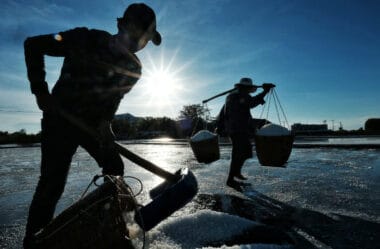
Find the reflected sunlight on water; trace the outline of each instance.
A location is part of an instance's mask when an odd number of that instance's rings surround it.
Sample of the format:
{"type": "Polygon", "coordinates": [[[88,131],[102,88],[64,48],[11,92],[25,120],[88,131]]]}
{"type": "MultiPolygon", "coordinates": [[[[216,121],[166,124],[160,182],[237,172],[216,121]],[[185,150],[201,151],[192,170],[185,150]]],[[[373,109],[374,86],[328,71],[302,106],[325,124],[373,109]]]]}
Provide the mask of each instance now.
{"type": "Polygon", "coordinates": [[[152,139],[153,142],[171,142],[175,140],[176,139],[174,139],[167,137],[161,137],[163,138],[152,139]]]}

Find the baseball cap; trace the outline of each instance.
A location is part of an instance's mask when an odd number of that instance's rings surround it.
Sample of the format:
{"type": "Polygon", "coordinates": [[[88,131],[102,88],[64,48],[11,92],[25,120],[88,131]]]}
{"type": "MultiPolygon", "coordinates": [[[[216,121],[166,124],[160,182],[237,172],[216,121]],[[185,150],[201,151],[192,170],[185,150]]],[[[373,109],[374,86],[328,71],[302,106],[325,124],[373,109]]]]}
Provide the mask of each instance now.
{"type": "Polygon", "coordinates": [[[128,23],[131,22],[135,24],[140,28],[146,31],[147,30],[151,29],[152,31],[152,39],[151,37],[152,42],[156,45],[160,45],[161,41],[161,37],[160,33],[156,30],[156,17],[154,12],[150,7],[143,3],[135,3],[128,6],[123,15],[122,20],[123,21],[128,23]]]}

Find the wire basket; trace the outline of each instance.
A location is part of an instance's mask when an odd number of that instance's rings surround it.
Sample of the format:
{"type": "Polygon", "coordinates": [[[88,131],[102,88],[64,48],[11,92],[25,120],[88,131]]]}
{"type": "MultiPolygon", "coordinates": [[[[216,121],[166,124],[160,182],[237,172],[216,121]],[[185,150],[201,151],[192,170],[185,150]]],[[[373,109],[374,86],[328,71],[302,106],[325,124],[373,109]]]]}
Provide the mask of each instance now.
{"type": "Polygon", "coordinates": [[[134,248],[131,241],[128,239],[129,235],[127,227],[127,222],[123,216],[123,212],[135,210],[135,202],[129,188],[121,177],[109,177],[110,180],[105,182],[93,191],[61,213],[46,227],[36,235],[36,248],[47,249],[65,249],[69,248],[82,249],[89,248],[96,249],[117,248],[130,249],[134,248]]]}
{"type": "Polygon", "coordinates": [[[219,159],[220,155],[218,137],[215,133],[212,137],[198,141],[193,141],[195,140],[190,139],[190,145],[195,156],[198,162],[203,163],[210,163],[215,161],[219,159]]]}
{"type": "MultiPolygon", "coordinates": [[[[289,125],[285,112],[281,104],[278,96],[274,88],[271,88],[269,93],[266,97],[264,105],[261,112],[260,119],[262,118],[265,111],[266,111],[266,116],[265,120],[269,120],[270,105],[273,104],[275,108],[279,124],[279,127],[285,128],[287,130],[285,133],[266,135],[268,134],[257,134],[254,136],[255,142],[255,147],[257,155],[259,161],[262,166],[266,166],[285,167],[288,160],[290,156],[292,150],[294,139],[294,134],[288,131],[289,125]],[[281,124],[286,124],[287,128],[281,126],[281,124]]],[[[266,127],[265,125],[259,129],[261,130],[266,127]]]]}
{"type": "Polygon", "coordinates": [[[255,135],[255,147],[258,159],[261,165],[264,166],[285,167],[291,153],[294,140],[294,135],[272,136],[265,136],[255,135]]]}

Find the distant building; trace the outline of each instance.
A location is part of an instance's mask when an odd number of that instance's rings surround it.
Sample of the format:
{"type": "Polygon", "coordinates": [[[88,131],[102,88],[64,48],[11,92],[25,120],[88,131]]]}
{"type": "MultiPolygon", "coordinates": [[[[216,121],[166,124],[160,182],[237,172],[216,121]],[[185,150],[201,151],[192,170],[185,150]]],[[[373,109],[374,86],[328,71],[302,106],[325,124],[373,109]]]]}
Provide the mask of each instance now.
{"type": "Polygon", "coordinates": [[[322,133],[328,131],[328,127],[327,124],[306,124],[296,123],[291,126],[291,128],[292,132],[297,133],[322,133]]]}

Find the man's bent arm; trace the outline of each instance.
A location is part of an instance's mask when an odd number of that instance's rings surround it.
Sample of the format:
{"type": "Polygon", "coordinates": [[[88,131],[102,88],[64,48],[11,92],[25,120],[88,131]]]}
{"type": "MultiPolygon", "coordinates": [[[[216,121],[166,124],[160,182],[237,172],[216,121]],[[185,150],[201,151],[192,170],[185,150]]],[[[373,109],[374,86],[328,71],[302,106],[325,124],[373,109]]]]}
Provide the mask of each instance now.
{"type": "Polygon", "coordinates": [[[41,35],[27,38],[24,43],[24,47],[25,59],[27,70],[28,78],[30,82],[31,86],[31,90],[33,94],[41,94],[48,93],[48,86],[45,81],[46,71],[45,73],[44,55],[59,56],[64,56],[64,47],[62,42],[56,37],[60,35],[41,35]]]}
{"type": "Polygon", "coordinates": [[[261,92],[262,93],[256,95],[256,96],[251,97],[249,105],[251,109],[252,108],[253,108],[261,104],[261,105],[265,103],[264,97],[265,97],[268,92],[266,91],[265,91],[261,92]]]}

